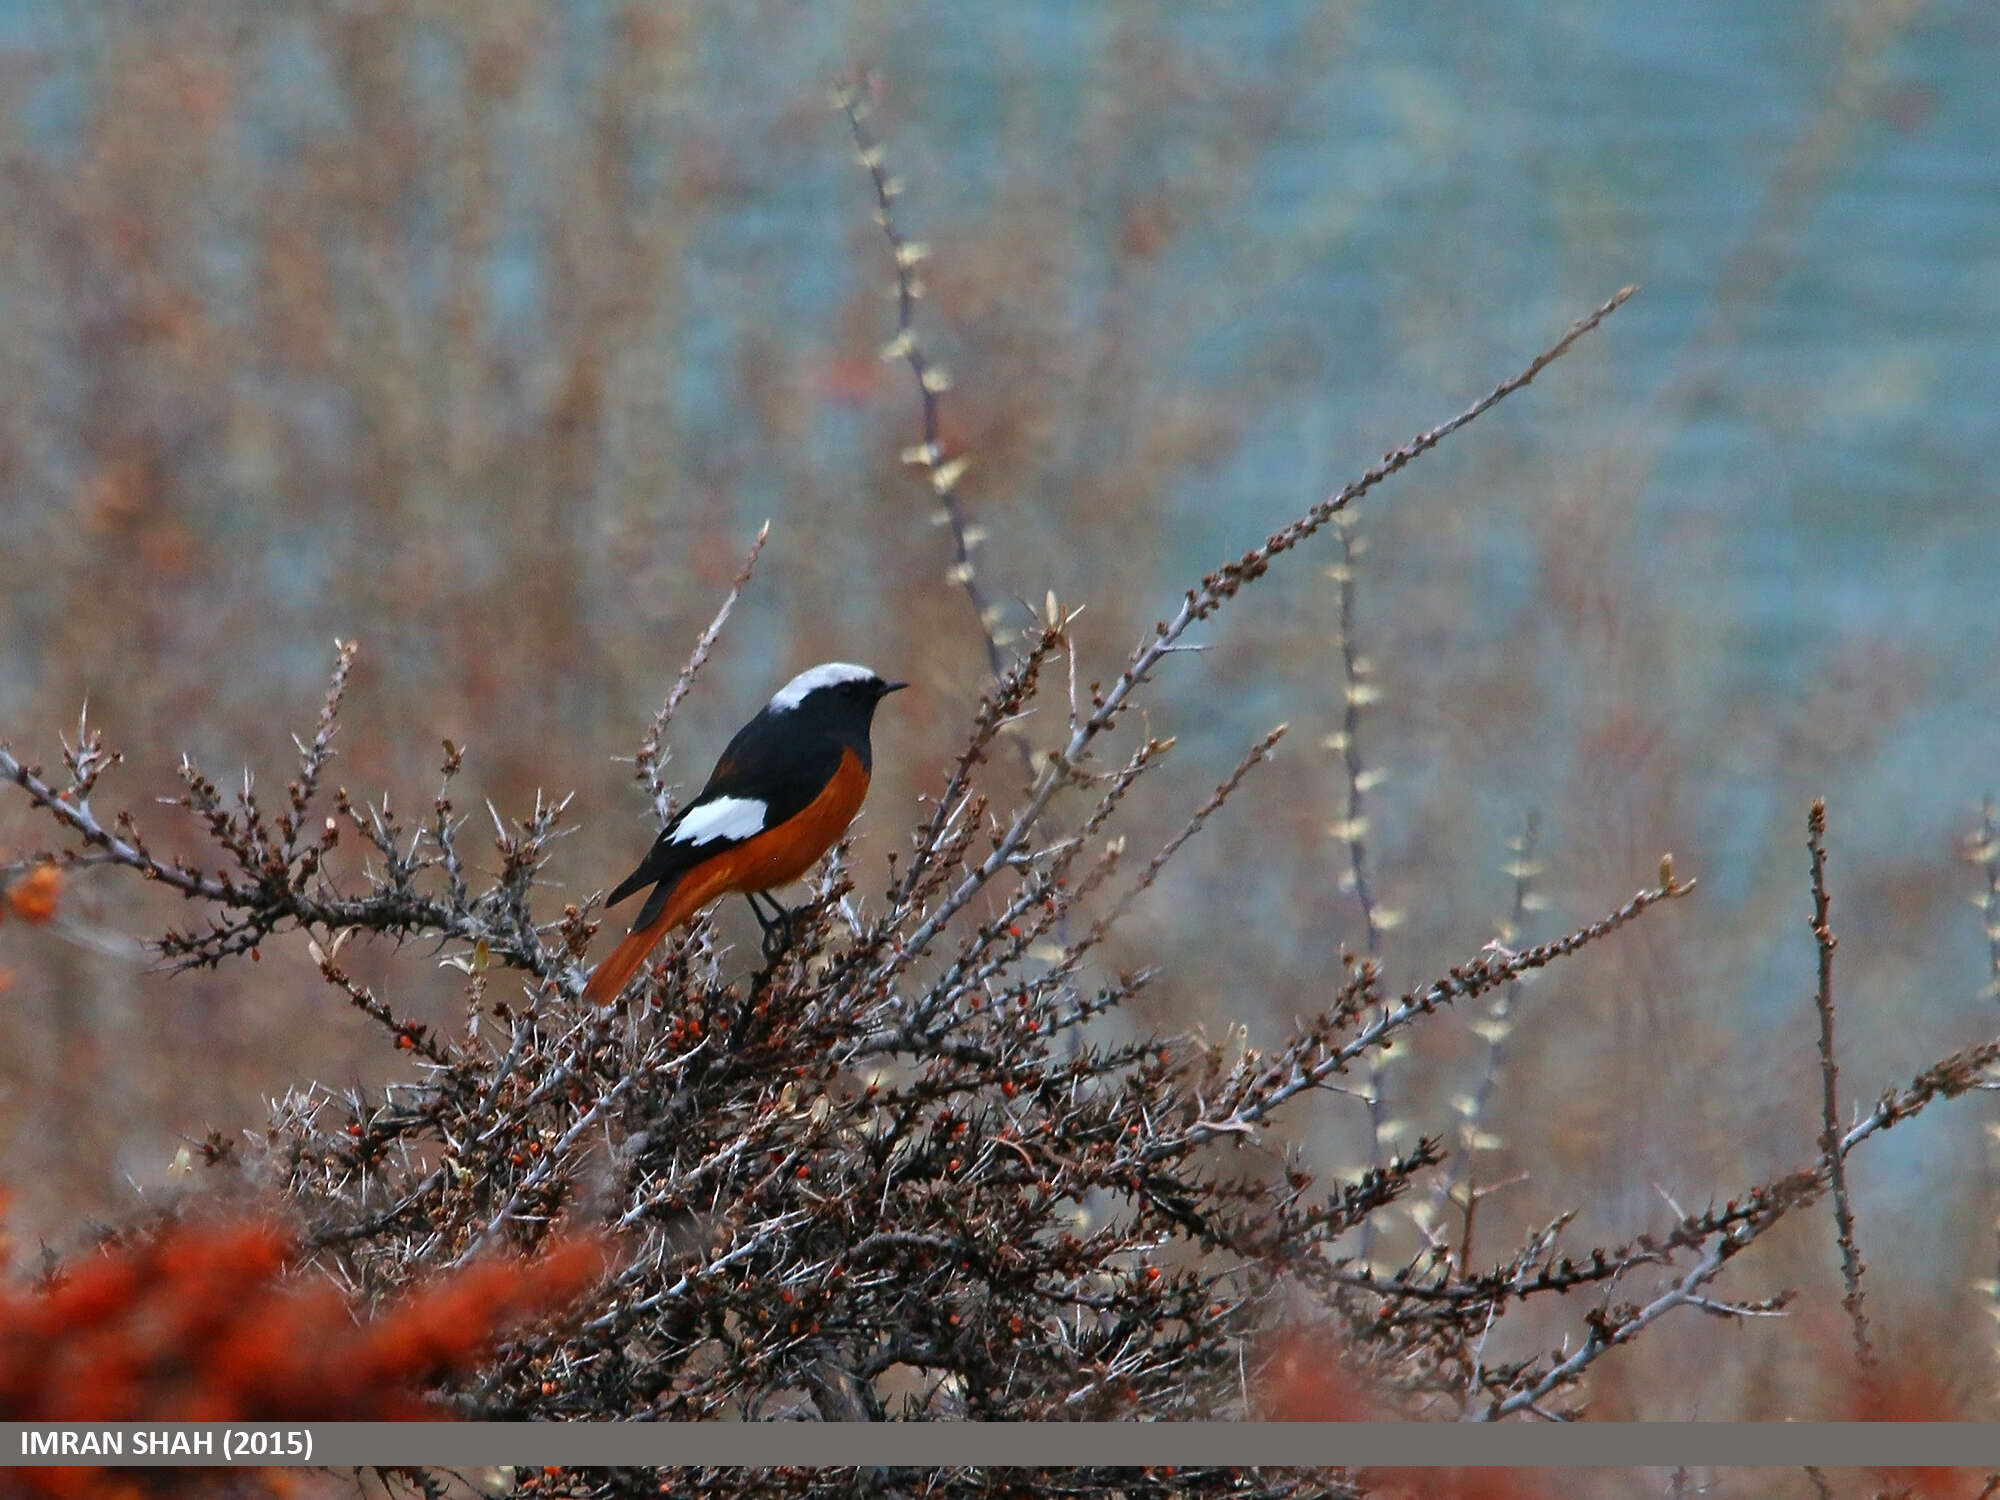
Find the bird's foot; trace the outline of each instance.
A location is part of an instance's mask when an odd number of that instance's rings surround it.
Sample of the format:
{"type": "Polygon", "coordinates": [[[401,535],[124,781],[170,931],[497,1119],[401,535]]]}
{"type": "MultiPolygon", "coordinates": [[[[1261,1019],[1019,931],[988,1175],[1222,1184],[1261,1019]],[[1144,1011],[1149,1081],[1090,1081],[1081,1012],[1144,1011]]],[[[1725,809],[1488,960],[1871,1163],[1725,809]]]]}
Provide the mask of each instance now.
{"type": "Polygon", "coordinates": [[[774,963],[790,945],[801,910],[788,909],[767,893],[751,893],[746,896],[762,931],[762,952],[766,963],[774,963]],[[771,913],[768,917],[759,903],[759,896],[770,905],[771,913]]]}

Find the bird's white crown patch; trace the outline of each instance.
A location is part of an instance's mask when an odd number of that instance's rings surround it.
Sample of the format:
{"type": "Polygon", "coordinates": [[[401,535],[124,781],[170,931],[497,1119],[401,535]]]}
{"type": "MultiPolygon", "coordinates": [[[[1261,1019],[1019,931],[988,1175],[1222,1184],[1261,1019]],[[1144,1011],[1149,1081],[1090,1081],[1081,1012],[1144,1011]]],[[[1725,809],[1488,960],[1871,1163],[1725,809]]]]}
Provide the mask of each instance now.
{"type": "Polygon", "coordinates": [[[797,675],[775,694],[768,705],[771,710],[785,711],[796,707],[815,689],[850,682],[872,680],[878,675],[867,667],[851,663],[831,662],[813,667],[797,675]]]}

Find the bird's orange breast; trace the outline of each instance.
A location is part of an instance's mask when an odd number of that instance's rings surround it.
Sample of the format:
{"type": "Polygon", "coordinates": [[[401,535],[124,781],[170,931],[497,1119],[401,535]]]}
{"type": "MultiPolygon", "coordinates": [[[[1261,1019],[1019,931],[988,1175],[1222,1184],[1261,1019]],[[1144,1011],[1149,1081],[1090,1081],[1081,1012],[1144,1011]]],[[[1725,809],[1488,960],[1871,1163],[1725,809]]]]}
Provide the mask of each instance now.
{"type": "Polygon", "coordinates": [[[792,817],[698,863],[677,878],[660,913],[644,927],[630,932],[593,973],[584,991],[585,999],[598,1006],[611,1003],[664,935],[725,893],[763,891],[798,879],[837,842],[861,807],[871,778],[855,751],[844,748],[836,772],[813,800],[792,817]]]}

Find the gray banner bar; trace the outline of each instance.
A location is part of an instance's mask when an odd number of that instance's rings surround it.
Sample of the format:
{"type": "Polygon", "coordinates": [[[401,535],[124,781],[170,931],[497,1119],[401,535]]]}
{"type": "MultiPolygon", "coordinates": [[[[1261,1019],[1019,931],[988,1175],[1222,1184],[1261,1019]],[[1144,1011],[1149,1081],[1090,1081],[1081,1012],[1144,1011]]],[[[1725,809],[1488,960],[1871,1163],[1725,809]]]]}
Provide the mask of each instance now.
{"type": "Polygon", "coordinates": [[[1577,1467],[1906,1466],[2000,1467],[2000,1424],[1946,1423],[1510,1423],[1495,1425],[1440,1423],[908,1423],[714,1423],[694,1424],[592,1423],[556,1424],[0,1424],[0,1465],[189,1463],[488,1466],[544,1464],[967,1467],[1125,1465],[1577,1467]]]}

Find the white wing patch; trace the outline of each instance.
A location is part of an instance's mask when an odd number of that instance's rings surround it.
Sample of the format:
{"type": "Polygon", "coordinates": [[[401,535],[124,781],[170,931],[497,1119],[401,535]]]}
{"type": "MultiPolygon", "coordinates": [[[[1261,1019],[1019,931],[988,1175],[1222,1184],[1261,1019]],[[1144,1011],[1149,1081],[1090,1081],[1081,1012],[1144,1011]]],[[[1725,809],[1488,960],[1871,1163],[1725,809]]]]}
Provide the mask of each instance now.
{"type": "Polygon", "coordinates": [[[767,805],[762,800],[733,797],[721,797],[690,808],[683,817],[669,840],[673,844],[699,845],[720,840],[745,840],[764,830],[767,805]]]}
{"type": "Polygon", "coordinates": [[[771,710],[784,711],[797,707],[809,693],[816,689],[848,682],[874,679],[877,674],[865,666],[841,662],[830,662],[813,667],[797,675],[774,695],[768,706],[771,710]]]}

